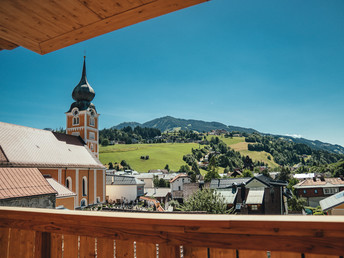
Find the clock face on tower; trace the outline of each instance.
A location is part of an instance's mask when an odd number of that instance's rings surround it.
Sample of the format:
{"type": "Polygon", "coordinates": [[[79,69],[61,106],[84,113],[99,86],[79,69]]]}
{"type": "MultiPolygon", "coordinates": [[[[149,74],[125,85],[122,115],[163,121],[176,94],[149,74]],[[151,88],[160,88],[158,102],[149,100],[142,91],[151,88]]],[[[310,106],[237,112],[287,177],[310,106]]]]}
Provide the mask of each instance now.
{"type": "Polygon", "coordinates": [[[96,113],[94,109],[92,108],[90,111],[91,117],[94,117],[96,113]]]}
{"type": "Polygon", "coordinates": [[[77,108],[73,108],[72,110],[72,114],[73,116],[77,116],[79,113],[79,109],[77,108]]]}

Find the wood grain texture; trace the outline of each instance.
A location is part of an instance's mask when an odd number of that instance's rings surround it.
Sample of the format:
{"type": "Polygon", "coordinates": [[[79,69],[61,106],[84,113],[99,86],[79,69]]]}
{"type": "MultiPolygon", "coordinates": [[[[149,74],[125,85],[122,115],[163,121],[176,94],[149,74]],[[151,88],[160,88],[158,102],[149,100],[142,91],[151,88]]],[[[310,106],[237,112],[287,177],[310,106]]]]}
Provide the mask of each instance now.
{"type": "Polygon", "coordinates": [[[4,50],[3,49],[7,50],[11,50],[19,46],[11,42],[0,38],[0,50],[4,50]]]}
{"type": "Polygon", "coordinates": [[[239,256],[239,258],[265,258],[269,257],[267,255],[267,251],[250,250],[238,250],[239,256]]]}
{"type": "Polygon", "coordinates": [[[51,240],[50,238],[51,244],[51,253],[50,251],[51,258],[61,258],[62,256],[62,235],[60,234],[52,233],[51,236],[51,240]]]}
{"type": "Polygon", "coordinates": [[[4,40],[13,44],[6,43],[0,44],[0,49],[13,49],[14,45],[19,45],[41,54],[47,53],[94,37],[162,15],[206,1],[207,0],[96,0],[51,0],[47,1],[37,0],[32,0],[29,2],[25,0],[2,0],[0,7],[0,40],[4,40]]]}
{"type": "Polygon", "coordinates": [[[159,257],[175,258],[179,258],[180,256],[180,246],[176,246],[165,244],[159,244],[159,257]]]}
{"type": "Polygon", "coordinates": [[[86,236],[80,236],[80,244],[79,257],[82,258],[88,258],[95,257],[95,238],[86,236]]]}
{"type": "MultiPolygon", "coordinates": [[[[305,254],[305,258],[339,258],[339,256],[326,255],[324,254],[325,255],[319,254],[321,255],[317,254],[305,254]]],[[[343,245],[343,256],[344,254],[344,243],[343,245]]]]}
{"type": "Polygon", "coordinates": [[[35,232],[30,230],[11,229],[10,232],[9,250],[8,257],[14,257],[29,258],[34,257],[35,232]]]}
{"type": "Polygon", "coordinates": [[[132,248],[133,241],[159,245],[178,246],[183,245],[193,247],[214,248],[240,250],[252,250],[286,252],[291,252],[333,255],[342,255],[343,251],[344,225],[344,217],[336,216],[309,217],[299,216],[250,216],[175,214],[127,214],[111,212],[93,212],[45,210],[41,209],[27,209],[19,208],[15,209],[0,207],[0,227],[9,227],[19,229],[30,229],[38,231],[64,234],[115,239],[119,246],[122,241],[127,241],[132,248]]]}
{"type": "Polygon", "coordinates": [[[64,237],[64,253],[63,257],[66,258],[73,258],[78,256],[78,236],[76,235],[71,235],[65,234],[64,237]]]}
{"type": "Polygon", "coordinates": [[[291,252],[282,252],[272,251],[271,254],[271,258],[302,258],[302,254],[301,253],[291,252]]]}
{"type": "Polygon", "coordinates": [[[230,249],[212,248],[210,250],[210,258],[236,258],[236,250],[230,249]]]}
{"type": "Polygon", "coordinates": [[[207,258],[208,256],[208,248],[201,247],[183,246],[183,253],[185,258],[207,258]]]}
{"type": "Polygon", "coordinates": [[[99,258],[103,258],[114,257],[114,241],[113,239],[105,238],[97,238],[97,257],[99,258]]]}
{"type": "Polygon", "coordinates": [[[156,257],[156,244],[151,243],[147,243],[137,242],[136,245],[136,257],[139,258],[152,257],[156,257]]]}
{"type": "Polygon", "coordinates": [[[0,228],[0,254],[4,255],[4,257],[7,257],[8,250],[9,232],[9,228],[0,228]]]}
{"type": "Polygon", "coordinates": [[[117,258],[126,258],[128,257],[133,258],[134,256],[134,245],[133,241],[117,240],[115,241],[116,257],[117,258]]]}

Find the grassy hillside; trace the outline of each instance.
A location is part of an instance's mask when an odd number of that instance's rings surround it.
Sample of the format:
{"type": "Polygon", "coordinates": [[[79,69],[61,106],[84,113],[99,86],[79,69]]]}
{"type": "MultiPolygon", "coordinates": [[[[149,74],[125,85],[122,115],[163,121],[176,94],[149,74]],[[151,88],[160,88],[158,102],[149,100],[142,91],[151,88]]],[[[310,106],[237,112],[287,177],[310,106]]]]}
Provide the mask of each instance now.
{"type": "Polygon", "coordinates": [[[191,153],[191,148],[198,148],[200,145],[193,143],[181,143],[177,144],[169,143],[162,143],[160,144],[133,144],[129,145],[121,144],[104,147],[100,147],[100,160],[103,164],[107,164],[110,162],[119,162],[122,160],[126,160],[134,170],[141,172],[146,172],[151,169],[163,169],[167,163],[172,171],[179,170],[180,166],[187,164],[182,160],[183,155],[191,153]],[[140,159],[141,156],[145,156],[147,155],[150,157],[149,160],[144,160],[140,159]]]}
{"type": "MultiPolygon", "coordinates": [[[[121,162],[121,160],[126,160],[134,170],[141,172],[146,172],[151,169],[163,169],[167,163],[171,170],[177,171],[181,165],[187,164],[182,160],[183,155],[191,153],[191,148],[199,148],[199,145],[195,143],[162,143],[158,144],[123,144],[113,145],[105,147],[101,146],[100,149],[100,160],[103,164],[107,164],[110,162],[121,162]],[[146,156],[150,156],[149,160],[143,160],[139,158],[142,156],[146,156]]],[[[243,155],[248,155],[255,161],[263,161],[269,164],[270,167],[278,166],[274,161],[267,158],[270,154],[264,152],[248,151],[247,147],[248,143],[246,142],[244,137],[240,137],[226,138],[222,136],[217,136],[229,146],[243,155]]],[[[209,141],[213,136],[207,136],[209,141]]],[[[220,167],[219,171],[220,173],[224,170],[220,167]]],[[[204,174],[207,172],[202,170],[201,173],[204,174]]]]}

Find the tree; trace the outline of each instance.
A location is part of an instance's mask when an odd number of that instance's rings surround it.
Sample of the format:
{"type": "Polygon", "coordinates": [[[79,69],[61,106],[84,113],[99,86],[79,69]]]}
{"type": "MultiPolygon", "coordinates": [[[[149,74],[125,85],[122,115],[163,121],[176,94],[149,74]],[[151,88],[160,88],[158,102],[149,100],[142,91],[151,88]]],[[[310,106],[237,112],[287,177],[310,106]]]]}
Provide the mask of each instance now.
{"type": "Polygon", "coordinates": [[[169,173],[170,169],[168,164],[167,163],[166,166],[163,168],[166,169],[169,173]]]}
{"type": "Polygon", "coordinates": [[[208,170],[208,171],[204,178],[205,182],[209,182],[213,179],[217,178],[221,178],[220,177],[218,173],[218,169],[216,165],[216,157],[214,156],[212,156],[209,163],[208,170]]]}
{"type": "Polygon", "coordinates": [[[248,169],[245,169],[242,174],[243,177],[253,177],[253,176],[252,172],[248,169]]]}
{"type": "Polygon", "coordinates": [[[185,201],[183,205],[180,206],[180,210],[185,211],[204,211],[208,213],[212,213],[219,214],[229,213],[229,211],[227,211],[227,205],[222,195],[212,189],[202,189],[204,190],[199,190],[192,195],[185,201]]]}
{"type": "Polygon", "coordinates": [[[293,194],[292,198],[288,199],[288,206],[290,210],[295,211],[302,211],[302,210],[304,207],[306,203],[306,200],[302,198],[298,198],[294,195],[293,194]]]}
{"type": "Polygon", "coordinates": [[[114,167],[112,162],[109,162],[108,165],[109,165],[109,169],[113,169],[114,167]]]}
{"type": "Polygon", "coordinates": [[[102,146],[108,146],[109,144],[109,140],[107,139],[103,139],[101,143],[102,146]]]}

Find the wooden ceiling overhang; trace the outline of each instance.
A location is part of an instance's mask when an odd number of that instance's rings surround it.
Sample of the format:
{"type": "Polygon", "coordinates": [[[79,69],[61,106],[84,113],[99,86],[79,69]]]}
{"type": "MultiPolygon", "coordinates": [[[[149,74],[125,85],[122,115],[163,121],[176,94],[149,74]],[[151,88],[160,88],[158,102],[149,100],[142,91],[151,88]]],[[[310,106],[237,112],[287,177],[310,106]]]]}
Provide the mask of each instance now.
{"type": "Polygon", "coordinates": [[[0,50],[5,49],[10,50],[20,46],[28,49],[40,54],[45,54],[86,40],[125,27],[156,17],[191,6],[207,1],[208,0],[1,0],[0,9],[0,50]]]}

